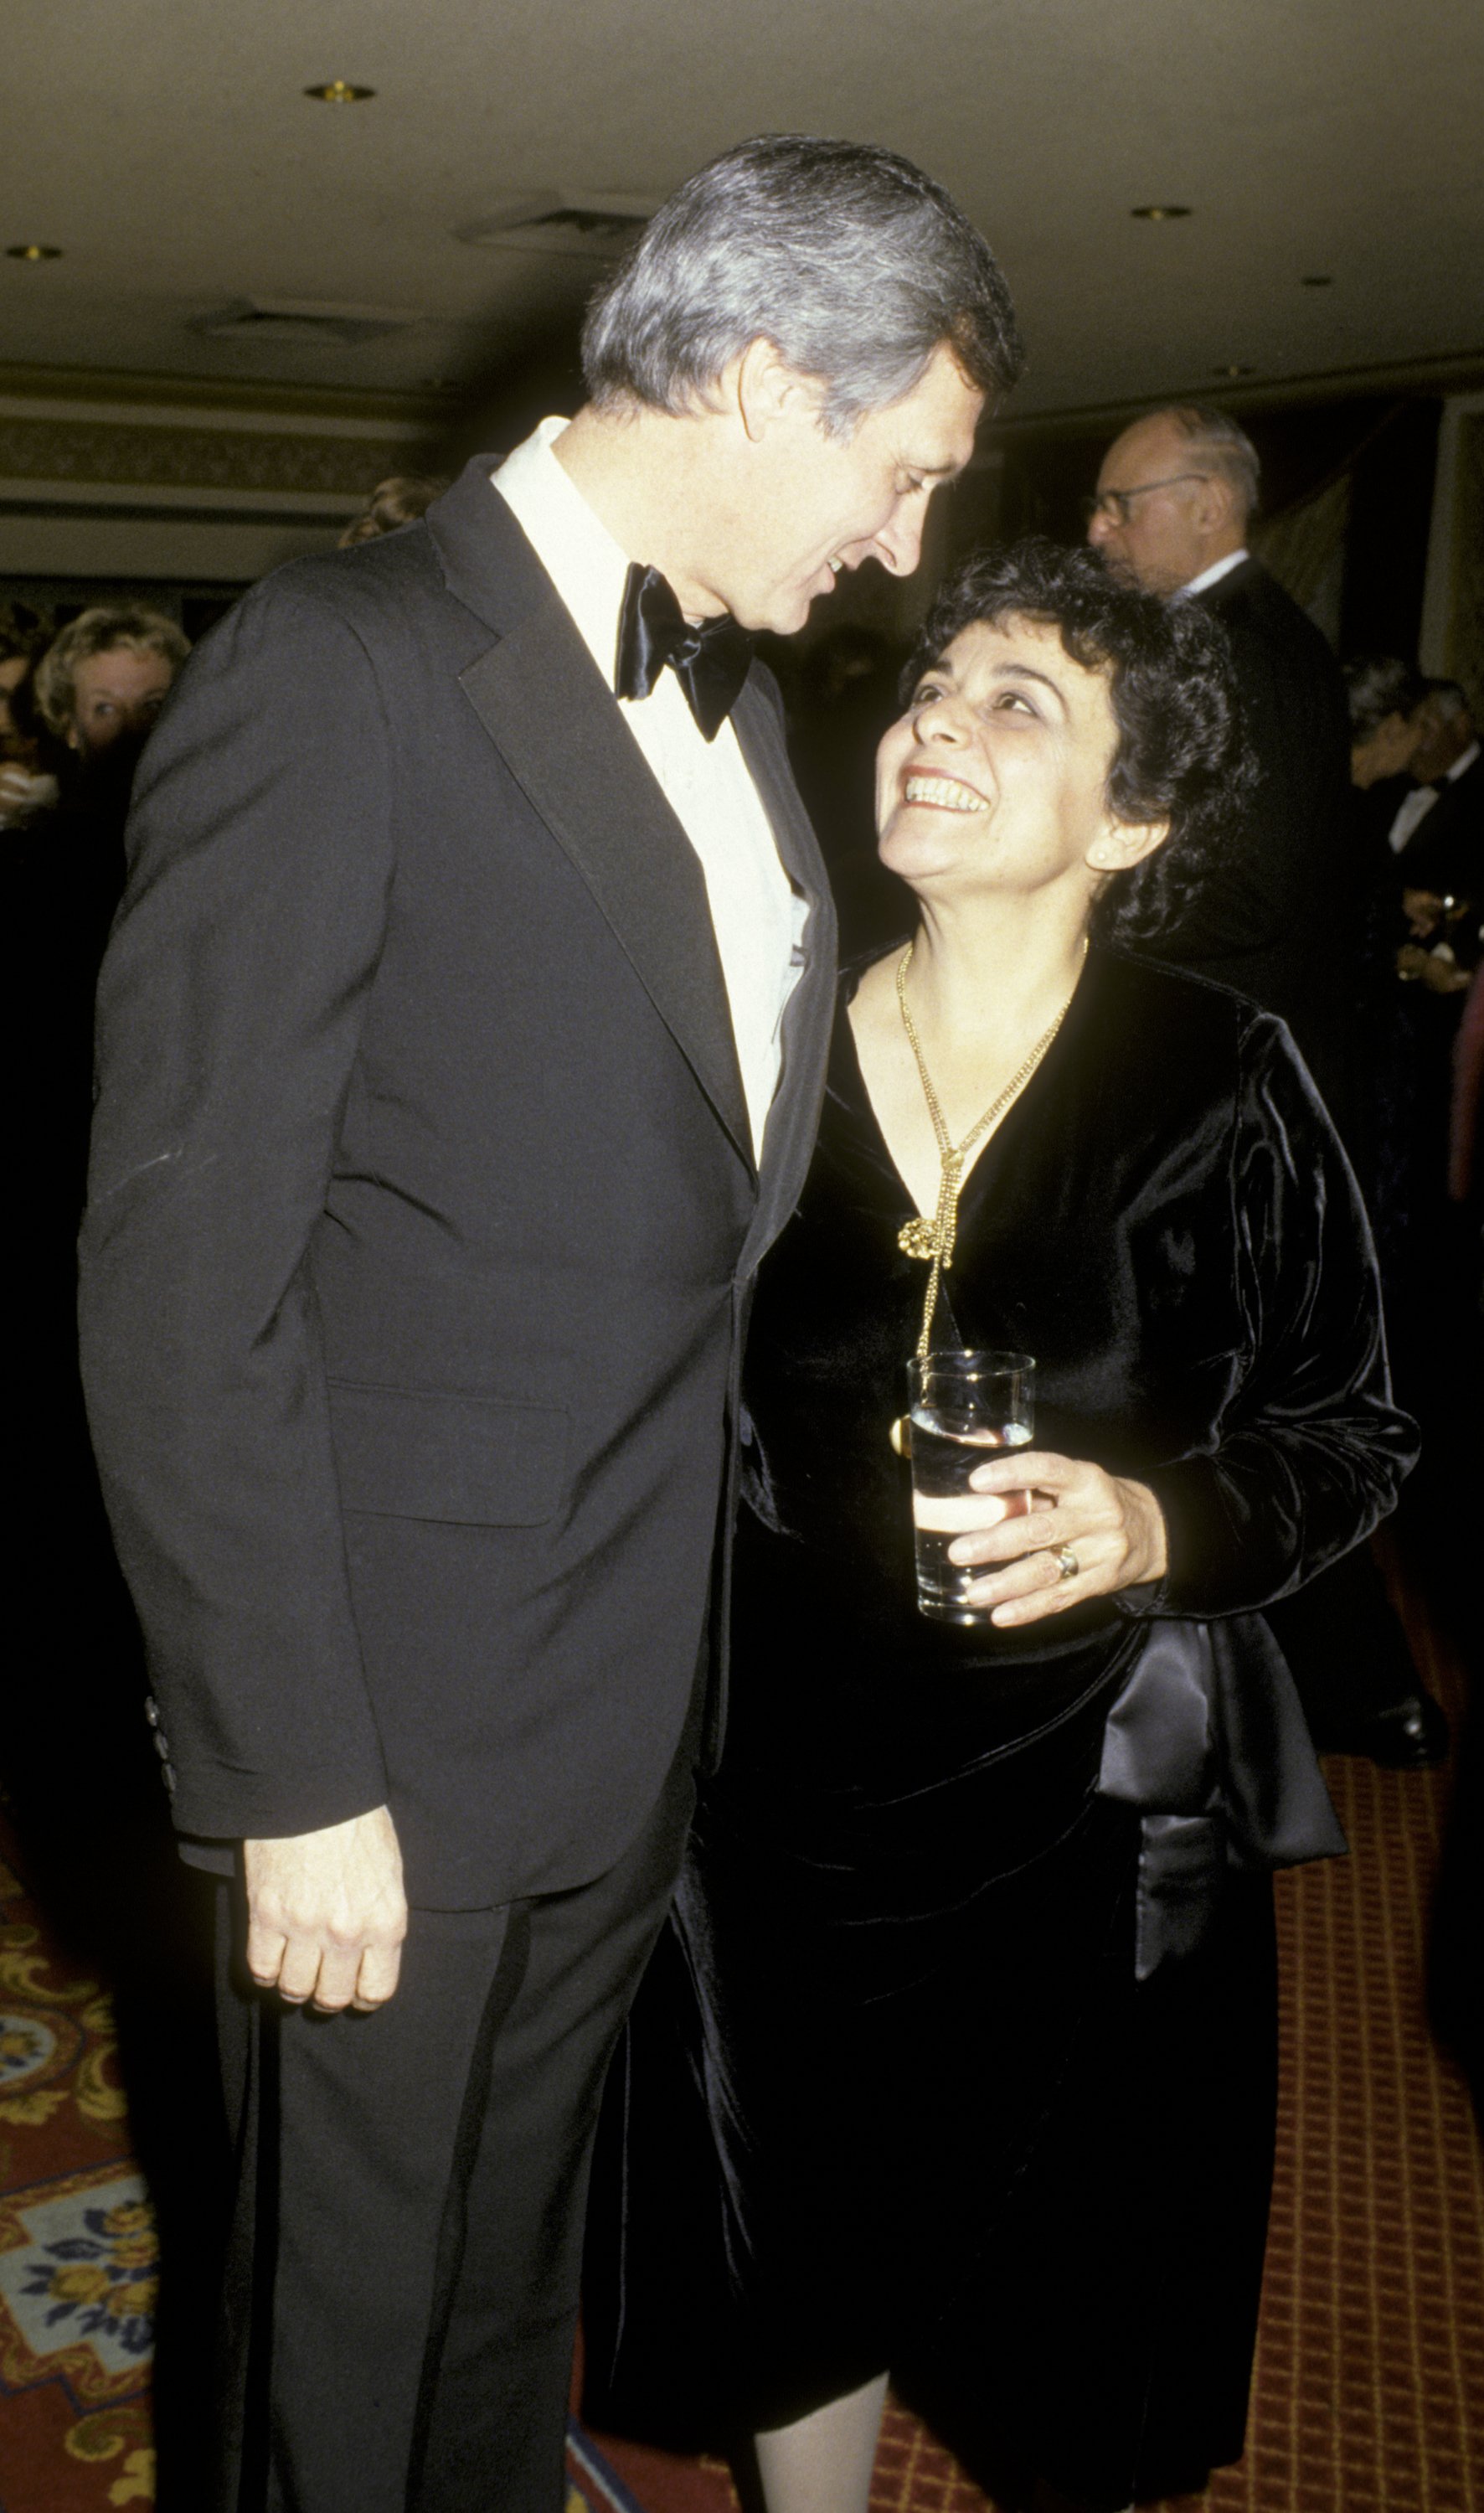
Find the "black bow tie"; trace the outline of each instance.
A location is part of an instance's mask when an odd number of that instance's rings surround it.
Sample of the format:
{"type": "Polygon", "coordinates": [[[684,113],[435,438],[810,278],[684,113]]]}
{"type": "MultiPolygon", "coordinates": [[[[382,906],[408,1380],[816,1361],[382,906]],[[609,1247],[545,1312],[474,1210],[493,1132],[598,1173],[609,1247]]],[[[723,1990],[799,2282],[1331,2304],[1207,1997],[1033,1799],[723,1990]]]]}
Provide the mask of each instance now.
{"type": "Polygon", "coordinates": [[[617,696],[629,699],[648,698],[666,664],[676,673],[703,738],[710,743],[730,712],[746,679],[752,658],[752,640],[727,614],[695,625],[685,620],[670,584],[658,570],[630,563],[619,623],[616,676],[617,696]]]}

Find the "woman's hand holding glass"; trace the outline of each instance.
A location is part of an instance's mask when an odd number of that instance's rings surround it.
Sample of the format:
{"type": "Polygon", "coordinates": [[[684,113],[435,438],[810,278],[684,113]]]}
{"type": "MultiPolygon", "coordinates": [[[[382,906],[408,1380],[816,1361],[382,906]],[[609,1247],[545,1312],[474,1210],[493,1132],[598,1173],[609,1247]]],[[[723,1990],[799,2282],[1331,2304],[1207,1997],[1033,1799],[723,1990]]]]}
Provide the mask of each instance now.
{"type": "Polygon", "coordinates": [[[987,1498],[984,1530],[958,1535],[950,1548],[951,1560],[964,1567],[986,1566],[986,1575],[969,1589],[963,1603],[989,1613],[996,1626],[1012,1627],[1030,1623],[1120,1589],[1160,1579],[1167,1569],[1167,1536],[1160,1506],[1148,1486],[1110,1474],[1095,1464],[1051,1454],[1025,1450],[984,1462],[969,1478],[970,1489],[987,1498]],[[1030,1514],[1004,1516],[1000,1497],[1031,1491],[1030,1514]]]}

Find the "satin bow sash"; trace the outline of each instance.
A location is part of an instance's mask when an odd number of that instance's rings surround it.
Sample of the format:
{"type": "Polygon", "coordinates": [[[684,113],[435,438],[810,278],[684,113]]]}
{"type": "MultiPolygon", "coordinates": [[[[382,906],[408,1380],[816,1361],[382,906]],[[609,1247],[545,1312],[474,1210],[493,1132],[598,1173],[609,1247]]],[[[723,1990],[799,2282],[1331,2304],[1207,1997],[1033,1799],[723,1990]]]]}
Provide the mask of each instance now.
{"type": "Polygon", "coordinates": [[[696,624],[686,620],[668,581],[658,570],[630,563],[620,618],[616,668],[616,693],[621,699],[647,698],[667,664],[679,679],[702,737],[710,743],[730,712],[745,682],[752,658],[752,639],[727,614],[696,624]]]}
{"type": "Polygon", "coordinates": [[[1213,1925],[1224,1866],[1269,1870],[1343,1854],[1348,1849],[1320,1773],[1290,1669],[1263,1617],[1245,1615],[1211,1622],[1157,1620],[1107,1718],[1098,1792],[1141,1810],[1143,1820],[1137,1897],[1136,1974],[1146,1980],[1161,1963],[1196,1952],[1213,1925]]]}

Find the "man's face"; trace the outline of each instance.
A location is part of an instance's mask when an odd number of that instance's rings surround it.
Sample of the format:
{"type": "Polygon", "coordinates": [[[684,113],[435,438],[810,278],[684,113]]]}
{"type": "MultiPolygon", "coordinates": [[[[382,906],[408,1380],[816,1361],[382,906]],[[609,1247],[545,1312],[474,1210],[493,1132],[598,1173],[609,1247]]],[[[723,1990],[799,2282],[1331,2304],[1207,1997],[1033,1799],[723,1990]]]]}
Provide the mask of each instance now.
{"type": "Polygon", "coordinates": [[[73,719],[67,734],[68,745],[86,757],[102,752],[125,734],[141,738],[152,728],[175,675],[171,660],[159,652],[120,646],[84,658],[75,666],[73,719]]]}
{"type": "Polygon", "coordinates": [[[868,414],[847,438],[830,436],[822,425],[819,391],[801,394],[753,450],[744,499],[725,521],[710,588],[745,627],[789,634],[803,626],[813,599],[831,590],[837,575],[874,557],[892,575],[909,576],[918,565],[927,502],[934,489],[960,473],[969,460],[985,397],[967,381],[946,343],[938,348],[913,391],[889,408],[868,414]]]}
{"type": "Polygon", "coordinates": [[[1368,734],[1351,743],[1350,770],[1351,783],[1361,790],[1411,769],[1419,742],[1419,729],[1414,719],[1395,709],[1368,734]]]}
{"type": "Polygon", "coordinates": [[[1098,477],[1097,502],[1086,535],[1114,576],[1152,594],[1168,596],[1199,575],[1219,552],[1211,547],[1211,477],[1200,472],[1192,444],[1171,421],[1162,419],[1137,422],[1116,439],[1106,456],[1098,477]]]}
{"type": "Polygon", "coordinates": [[[1409,764],[1414,779],[1428,784],[1443,777],[1474,738],[1474,725],[1466,710],[1446,714],[1434,698],[1425,698],[1409,719],[1418,737],[1409,764]]]}

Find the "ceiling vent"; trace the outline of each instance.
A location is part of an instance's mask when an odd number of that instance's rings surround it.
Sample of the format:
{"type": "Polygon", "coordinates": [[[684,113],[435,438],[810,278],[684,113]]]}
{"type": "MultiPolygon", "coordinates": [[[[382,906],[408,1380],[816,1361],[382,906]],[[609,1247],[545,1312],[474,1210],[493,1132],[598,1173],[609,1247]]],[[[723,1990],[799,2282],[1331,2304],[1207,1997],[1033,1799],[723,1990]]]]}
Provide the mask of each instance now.
{"type": "Polygon", "coordinates": [[[244,298],[189,321],[188,328],[205,337],[276,345],[294,342],[306,344],[352,344],[380,338],[420,322],[420,316],[387,308],[305,300],[244,298]]]}
{"type": "Polygon", "coordinates": [[[497,250],[566,256],[595,260],[612,259],[642,230],[660,204],[655,200],[625,194],[585,194],[546,191],[511,196],[480,219],[455,230],[460,242],[497,250]]]}

